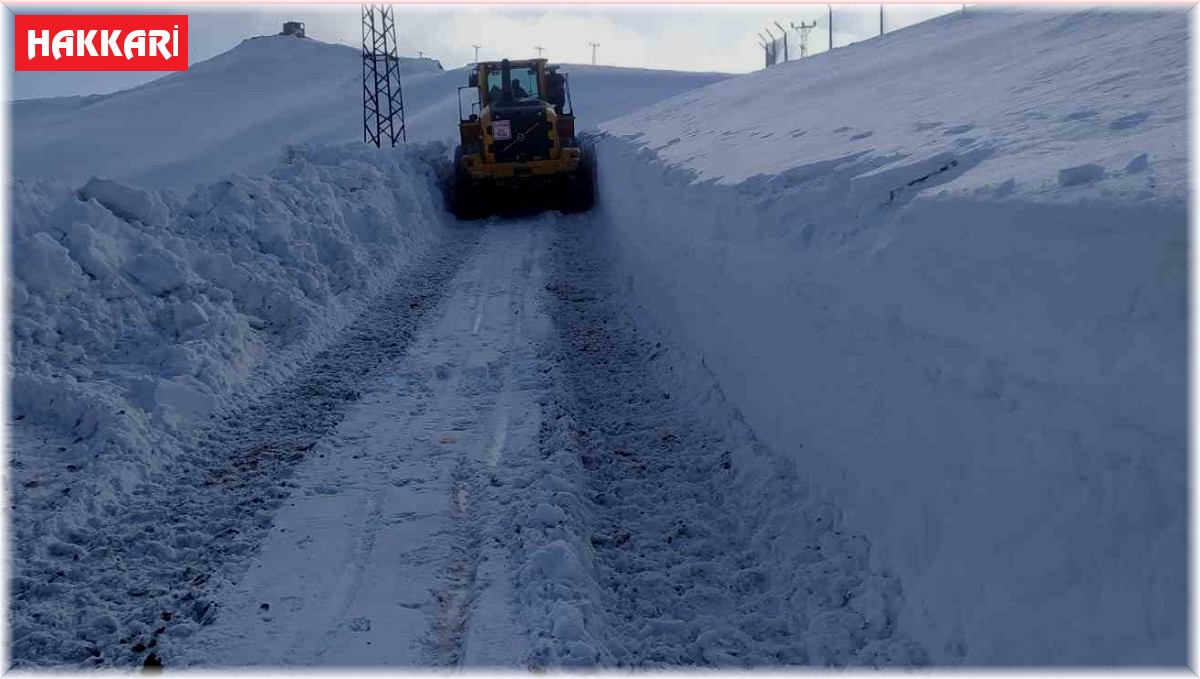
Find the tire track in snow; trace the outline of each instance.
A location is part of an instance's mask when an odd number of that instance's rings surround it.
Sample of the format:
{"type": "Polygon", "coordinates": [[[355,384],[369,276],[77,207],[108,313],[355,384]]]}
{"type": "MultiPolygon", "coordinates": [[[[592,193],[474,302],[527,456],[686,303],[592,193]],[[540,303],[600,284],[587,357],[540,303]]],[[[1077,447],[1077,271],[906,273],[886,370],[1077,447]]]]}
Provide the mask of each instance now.
{"type": "Polygon", "coordinates": [[[298,484],[287,505],[274,515],[271,535],[243,578],[218,594],[224,612],[189,644],[174,643],[181,664],[212,665],[214,655],[227,665],[415,666],[508,665],[518,663],[520,641],[511,617],[508,553],[500,524],[506,519],[504,504],[513,493],[506,464],[510,455],[535,450],[528,429],[538,421],[528,413],[536,410],[520,383],[529,341],[522,310],[529,303],[535,223],[485,224],[476,253],[455,274],[436,320],[426,325],[396,366],[364,389],[364,396],[335,430],[322,439],[295,476],[298,484]]]}
{"type": "MultiPolygon", "coordinates": [[[[455,481],[453,493],[454,557],[448,565],[446,587],[436,593],[438,613],[430,634],[434,665],[461,666],[467,659],[469,629],[482,591],[481,570],[486,561],[506,561],[504,553],[494,545],[503,542],[494,529],[486,530],[503,512],[498,497],[509,490],[502,479],[507,474],[497,469],[508,440],[514,384],[513,357],[521,345],[529,341],[524,309],[530,294],[530,279],[539,236],[538,230],[546,226],[547,218],[512,222],[492,222],[490,238],[504,244],[501,251],[489,250],[500,266],[515,251],[517,262],[511,282],[501,291],[492,290],[493,296],[508,303],[499,328],[487,328],[483,348],[499,351],[497,359],[489,363],[488,376],[495,381],[494,389],[476,390],[470,381],[463,381],[458,390],[476,412],[489,414],[495,421],[493,426],[480,430],[493,432],[490,439],[482,438],[479,443],[486,446],[475,458],[462,454],[454,473],[455,481]],[[492,347],[498,340],[502,346],[492,347]]],[[[476,309],[471,334],[478,337],[486,312],[483,292],[475,298],[476,309]]]]}
{"type": "MultiPolygon", "coordinates": [[[[308,511],[342,520],[355,535],[356,550],[343,558],[345,569],[353,574],[353,586],[338,589],[318,610],[316,626],[301,621],[291,632],[295,639],[284,656],[288,664],[335,665],[453,664],[456,653],[456,630],[468,609],[457,593],[459,586],[471,586],[470,555],[478,530],[470,516],[471,477],[465,448],[470,446],[470,430],[478,424],[478,408],[463,401],[474,346],[460,320],[462,313],[480,314],[489,281],[496,273],[485,260],[487,254],[477,249],[473,257],[458,271],[438,322],[427,327],[398,370],[384,380],[390,384],[398,381],[411,396],[399,399],[387,394],[389,385],[382,386],[378,402],[357,413],[348,433],[330,447],[329,455],[344,458],[376,458],[365,464],[343,464],[334,469],[313,471],[316,478],[349,477],[352,484],[369,483],[373,467],[386,464],[386,451],[399,444],[401,469],[423,468],[421,482],[407,477],[380,478],[369,509],[361,519],[354,515],[356,502],[308,511]],[[401,621],[367,614],[364,603],[377,600],[381,591],[392,596],[394,583],[380,575],[419,582],[439,574],[443,579],[427,589],[428,603],[401,605],[424,610],[428,629],[422,639],[420,630],[404,629],[407,635],[417,637],[409,648],[400,638],[389,639],[391,646],[376,650],[362,636],[369,631],[395,634],[401,621]],[[408,543],[403,563],[382,567],[378,561],[395,553],[398,541],[408,543]],[[383,506],[415,506],[424,510],[384,516],[383,506]],[[376,557],[372,549],[379,539],[385,542],[384,554],[376,557]],[[404,488],[419,487],[420,497],[405,496],[404,488]],[[428,572],[404,576],[405,568],[420,568],[428,572]],[[379,533],[386,527],[396,531],[384,539],[379,533]],[[441,494],[445,494],[445,509],[438,512],[441,494]]],[[[330,566],[323,560],[311,567],[317,572],[330,566]]],[[[399,471],[395,460],[388,468],[399,471]]]]}
{"type": "Polygon", "coordinates": [[[455,666],[461,664],[463,657],[463,641],[477,593],[476,588],[482,538],[480,518],[475,510],[475,497],[478,493],[478,472],[472,469],[469,461],[463,455],[454,473],[451,516],[455,527],[452,557],[445,570],[446,580],[445,587],[435,593],[437,605],[436,619],[431,628],[432,664],[442,666],[455,666]]]}
{"type": "Polygon", "coordinates": [[[477,252],[456,274],[437,320],[427,325],[396,367],[367,389],[362,401],[317,448],[322,459],[310,459],[298,473],[299,489],[274,519],[277,527],[247,576],[220,599],[227,611],[182,653],[185,661],[212,666],[211,656],[223,653],[229,664],[373,666],[516,664],[519,641],[509,611],[508,559],[498,527],[502,502],[511,492],[504,463],[511,446],[520,444],[527,403],[513,395],[514,368],[527,341],[521,314],[514,314],[510,297],[528,295],[532,224],[485,224],[477,252]],[[498,450],[495,432],[509,431],[498,450]]]}
{"type": "MultiPolygon", "coordinates": [[[[362,586],[365,566],[374,550],[377,530],[365,530],[357,539],[349,573],[344,575],[334,587],[339,593],[330,601],[333,609],[325,611],[323,617],[328,620],[340,620],[345,618],[362,586]]],[[[338,629],[332,627],[321,637],[315,651],[315,656],[320,657],[326,654],[336,644],[338,629]]],[[[383,493],[375,492],[366,521],[368,525],[381,519],[384,499],[383,493]]]]}

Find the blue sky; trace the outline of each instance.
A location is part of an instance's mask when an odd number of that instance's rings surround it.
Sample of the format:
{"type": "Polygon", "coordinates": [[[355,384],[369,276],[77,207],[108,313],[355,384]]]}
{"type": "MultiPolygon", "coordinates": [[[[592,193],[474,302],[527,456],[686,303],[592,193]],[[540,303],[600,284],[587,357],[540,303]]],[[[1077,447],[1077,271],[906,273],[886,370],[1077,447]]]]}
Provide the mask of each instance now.
{"type": "MultiPolygon", "coordinates": [[[[481,45],[480,59],[536,56],[535,47],[544,47],[544,56],[566,63],[589,63],[592,56],[588,43],[599,43],[597,63],[618,66],[700,71],[748,72],[762,67],[763,55],[756,34],[777,21],[785,27],[793,23],[817,21],[810,35],[810,54],[825,50],[828,40],[828,11],[825,5],[630,6],[578,5],[488,5],[466,6],[395,6],[401,54],[416,57],[418,50],[441,61],[446,68],[457,67],[474,60],[473,44],[481,45]]],[[[283,20],[305,20],[310,38],[358,46],[361,40],[359,5],[138,6],[9,6],[5,30],[11,46],[12,13],[188,13],[191,62],[213,57],[251,36],[279,32],[283,20]]],[[[101,93],[127,88],[161,76],[154,73],[13,73],[9,99],[101,93]]],[[[834,5],[834,47],[870,38],[878,33],[879,5],[834,5]]],[[[885,6],[885,25],[891,30],[959,9],[959,5],[897,5],[885,6]]],[[[11,74],[11,49],[3,51],[11,74]]]]}

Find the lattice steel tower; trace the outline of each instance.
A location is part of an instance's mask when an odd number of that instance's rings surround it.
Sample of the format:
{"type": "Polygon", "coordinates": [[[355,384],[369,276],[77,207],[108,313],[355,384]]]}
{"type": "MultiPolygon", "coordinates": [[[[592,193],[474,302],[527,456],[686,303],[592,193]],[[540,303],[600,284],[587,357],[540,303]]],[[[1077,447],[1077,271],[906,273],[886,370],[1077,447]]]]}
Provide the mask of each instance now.
{"type": "Polygon", "coordinates": [[[394,147],[399,142],[406,142],[406,134],[395,29],[392,7],[386,4],[367,4],[362,6],[363,111],[364,141],[380,147],[385,141],[394,147]]]}

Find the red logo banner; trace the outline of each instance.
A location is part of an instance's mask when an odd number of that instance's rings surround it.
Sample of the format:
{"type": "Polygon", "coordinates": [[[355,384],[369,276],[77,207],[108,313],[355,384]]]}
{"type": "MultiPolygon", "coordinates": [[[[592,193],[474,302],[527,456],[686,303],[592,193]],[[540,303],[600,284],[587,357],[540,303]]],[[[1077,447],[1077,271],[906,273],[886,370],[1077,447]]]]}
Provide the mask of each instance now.
{"type": "Polygon", "coordinates": [[[28,15],[16,14],[15,19],[15,71],[186,71],[188,67],[188,15],[28,15]]]}

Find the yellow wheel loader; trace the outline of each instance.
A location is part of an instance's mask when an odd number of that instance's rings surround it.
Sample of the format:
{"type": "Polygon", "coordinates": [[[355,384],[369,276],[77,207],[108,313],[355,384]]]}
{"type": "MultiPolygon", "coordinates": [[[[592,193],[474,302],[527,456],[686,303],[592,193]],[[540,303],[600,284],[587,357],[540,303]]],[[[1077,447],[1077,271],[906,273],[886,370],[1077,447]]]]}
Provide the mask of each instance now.
{"type": "Polygon", "coordinates": [[[459,121],[460,143],[455,152],[453,173],[447,193],[448,208],[460,219],[477,219],[505,209],[559,209],[565,212],[589,211],[594,203],[595,185],[594,161],[577,136],[567,76],[544,59],[506,60],[495,62],[479,62],[469,74],[467,86],[459,88],[459,121]],[[464,116],[464,90],[470,103],[464,116]]]}

